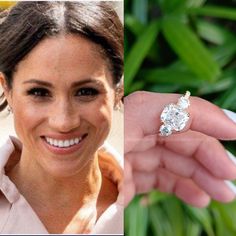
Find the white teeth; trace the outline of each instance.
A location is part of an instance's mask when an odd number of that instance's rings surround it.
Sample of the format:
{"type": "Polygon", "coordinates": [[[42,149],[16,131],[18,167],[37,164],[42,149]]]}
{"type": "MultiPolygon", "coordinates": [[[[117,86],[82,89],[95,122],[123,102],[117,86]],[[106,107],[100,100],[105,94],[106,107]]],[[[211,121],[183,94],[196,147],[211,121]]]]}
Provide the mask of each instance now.
{"type": "Polygon", "coordinates": [[[70,146],[75,144],[74,140],[70,140],[70,146]]]}
{"type": "Polygon", "coordinates": [[[58,141],[57,140],[53,140],[53,144],[51,145],[58,146],[58,141]]]}
{"type": "Polygon", "coordinates": [[[63,147],[63,141],[61,140],[59,140],[58,146],[61,147],[63,147]]]}
{"type": "Polygon", "coordinates": [[[68,140],[57,140],[47,137],[45,137],[46,142],[51,145],[54,146],[58,147],[63,148],[69,147],[79,143],[82,139],[81,137],[79,138],[72,139],[68,140]]]}
{"type": "Polygon", "coordinates": [[[69,147],[70,143],[70,142],[71,141],[68,140],[64,141],[64,145],[65,147],[69,147]]]}
{"type": "Polygon", "coordinates": [[[52,146],[53,145],[53,141],[50,137],[49,142],[52,146]]]}
{"type": "Polygon", "coordinates": [[[75,141],[76,144],[78,144],[80,140],[78,139],[80,138],[76,138],[75,141]]]}

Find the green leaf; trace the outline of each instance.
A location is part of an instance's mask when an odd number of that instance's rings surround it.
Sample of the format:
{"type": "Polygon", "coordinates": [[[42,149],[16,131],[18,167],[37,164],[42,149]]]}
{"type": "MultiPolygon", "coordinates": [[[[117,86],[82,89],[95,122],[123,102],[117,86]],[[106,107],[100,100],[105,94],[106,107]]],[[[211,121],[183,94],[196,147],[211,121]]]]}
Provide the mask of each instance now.
{"type": "Polygon", "coordinates": [[[217,79],[221,73],[220,67],[218,65],[213,59],[210,53],[196,35],[184,24],[177,18],[172,18],[168,17],[163,20],[162,29],[164,33],[165,37],[173,49],[176,53],[189,67],[192,71],[202,79],[209,81],[213,81],[217,79]]]}
{"type": "Polygon", "coordinates": [[[126,30],[127,28],[136,36],[140,35],[144,29],[145,26],[133,16],[129,14],[125,16],[125,26],[126,30]]]}
{"type": "Polygon", "coordinates": [[[206,1],[207,0],[187,0],[187,2],[186,6],[189,7],[199,7],[203,5],[206,1]]]}
{"type": "Polygon", "coordinates": [[[131,93],[139,90],[143,90],[143,89],[145,85],[145,81],[135,81],[131,84],[133,85],[129,87],[130,88],[125,90],[125,95],[127,95],[131,93]]]}
{"type": "Polygon", "coordinates": [[[236,84],[234,83],[230,89],[229,89],[215,100],[214,103],[221,107],[221,108],[228,109],[235,109],[236,107],[236,84]]]}
{"type": "Polygon", "coordinates": [[[167,201],[163,202],[163,209],[164,209],[166,213],[171,226],[174,232],[174,235],[176,236],[180,236],[184,235],[184,215],[183,211],[182,206],[179,200],[177,200],[174,196],[167,201]]]}
{"type": "Polygon", "coordinates": [[[211,48],[210,50],[213,57],[218,64],[222,67],[226,65],[234,58],[236,51],[236,45],[235,41],[231,41],[224,44],[214,48],[211,48]]]}
{"type": "Polygon", "coordinates": [[[189,70],[185,70],[185,71],[180,68],[167,68],[165,69],[159,68],[155,69],[145,69],[140,71],[139,77],[141,78],[145,78],[145,81],[152,83],[159,84],[164,84],[162,83],[170,84],[174,84],[184,86],[195,87],[199,87],[202,83],[203,85],[203,81],[199,80],[197,76],[190,71],[189,70]]]}
{"type": "Polygon", "coordinates": [[[162,12],[163,10],[166,14],[176,12],[183,11],[185,9],[186,3],[187,0],[158,0],[159,4],[160,8],[161,6],[162,12]]]}
{"type": "Polygon", "coordinates": [[[150,206],[156,204],[165,199],[169,197],[169,195],[165,193],[157,191],[158,190],[155,190],[151,191],[148,195],[148,201],[150,206]]]}
{"type": "Polygon", "coordinates": [[[131,84],[135,76],[139,69],[139,68],[151,47],[154,42],[155,42],[160,26],[159,22],[155,21],[154,20],[147,28],[138,38],[136,42],[131,49],[128,55],[127,56],[125,66],[125,81],[124,79],[125,85],[125,89],[129,89],[129,87],[131,84]]]}
{"type": "Polygon", "coordinates": [[[164,227],[162,222],[166,219],[164,219],[164,215],[163,210],[158,207],[158,205],[154,205],[150,207],[149,212],[149,217],[151,225],[152,231],[153,231],[153,235],[159,236],[164,236],[167,234],[164,234],[164,227]]]}
{"type": "Polygon", "coordinates": [[[219,44],[224,44],[230,41],[234,41],[235,43],[236,37],[231,32],[220,26],[215,23],[214,24],[206,21],[204,20],[198,20],[196,23],[198,34],[204,39],[212,43],[219,44]]]}
{"type": "Polygon", "coordinates": [[[217,209],[212,209],[212,211],[216,227],[216,236],[218,236],[227,235],[225,234],[226,232],[225,227],[223,223],[221,218],[220,213],[217,209]]]}
{"type": "Polygon", "coordinates": [[[210,208],[212,212],[216,227],[216,236],[220,236],[224,235],[231,236],[235,236],[236,232],[235,218],[236,216],[236,203],[234,202],[228,204],[224,204],[214,201],[211,204],[210,208]]]}
{"type": "Polygon", "coordinates": [[[178,91],[179,91],[180,88],[181,87],[175,84],[155,84],[153,85],[148,86],[144,87],[147,88],[144,90],[147,90],[151,92],[166,93],[174,93],[178,91]]]}
{"type": "Polygon", "coordinates": [[[218,208],[221,214],[223,220],[225,224],[225,228],[226,227],[230,230],[234,231],[235,234],[236,232],[236,228],[235,223],[236,211],[235,213],[236,207],[235,201],[231,203],[222,205],[223,204],[218,203],[218,208]]]}
{"type": "Polygon", "coordinates": [[[226,19],[232,20],[236,20],[236,9],[234,8],[230,8],[219,6],[207,5],[209,6],[205,6],[197,8],[190,8],[188,9],[188,13],[193,14],[209,16],[226,19]]]}
{"type": "Polygon", "coordinates": [[[125,219],[127,219],[125,227],[126,227],[127,236],[144,236],[146,235],[148,220],[148,207],[142,204],[142,197],[138,197],[140,196],[134,198],[134,199],[125,210],[125,219]]]}
{"type": "Polygon", "coordinates": [[[198,223],[189,219],[188,217],[185,217],[185,234],[182,235],[191,236],[199,236],[201,232],[202,227],[201,224],[198,223]]]}
{"type": "Polygon", "coordinates": [[[201,209],[188,206],[185,206],[186,209],[191,218],[198,221],[200,223],[201,223],[204,229],[207,233],[208,236],[215,236],[212,224],[212,219],[210,214],[208,210],[209,209],[201,209]]]}
{"type": "Polygon", "coordinates": [[[175,233],[168,219],[164,210],[158,205],[152,205],[149,209],[149,216],[151,224],[152,229],[154,233],[153,235],[160,236],[170,236],[175,235],[175,233]]]}
{"type": "Polygon", "coordinates": [[[198,93],[200,95],[204,95],[213,93],[220,92],[230,89],[234,84],[236,80],[236,69],[232,69],[228,70],[225,70],[220,79],[216,82],[212,84],[208,84],[199,88],[198,93]]]}
{"type": "Polygon", "coordinates": [[[148,10],[147,12],[148,4],[148,0],[133,0],[132,3],[132,11],[134,16],[138,19],[139,19],[140,22],[145,23],[147,22],[147,18],[148,10]]]}

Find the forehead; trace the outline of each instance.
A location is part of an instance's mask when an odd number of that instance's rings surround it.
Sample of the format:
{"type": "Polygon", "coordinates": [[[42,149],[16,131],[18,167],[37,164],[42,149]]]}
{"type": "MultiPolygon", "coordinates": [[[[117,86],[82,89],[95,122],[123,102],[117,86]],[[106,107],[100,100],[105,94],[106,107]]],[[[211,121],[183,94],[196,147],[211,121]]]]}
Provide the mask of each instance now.
{"type": "Polygon", "coordinates": [[[43,40],[27,55],[25,59],[20,62],[17,67],[17,75],[23,75],[24,78],[32,77],[53,78],[57,77],[58,78],[65,78],[70,79],[68,78],[95,76],[99,76],[103,74],[108,74],[108,64],[105,59],[100,46],[88,40],[83,37],[75,35],[62,35],[55,37],[47,38],[43,40]]]}

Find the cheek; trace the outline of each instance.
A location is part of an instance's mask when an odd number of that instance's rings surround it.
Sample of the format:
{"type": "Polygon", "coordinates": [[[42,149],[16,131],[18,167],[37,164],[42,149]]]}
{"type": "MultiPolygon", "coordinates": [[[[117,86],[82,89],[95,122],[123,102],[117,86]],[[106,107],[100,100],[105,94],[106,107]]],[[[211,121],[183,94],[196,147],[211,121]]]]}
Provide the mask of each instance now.
{"type": "Polygon", "coordinates": [[[108,133],[110,129],[112,117],[113,108],[113,104],[111,100],[112,99],[103,99],[105,100],[101,100],[95,103],[88,109],[85,108],[86,111],[84,111],[84,119],[85,119],[97,129],[97,132],[108,133]]]}
{"type": "Polygon", "coordinates": [[[95,126],[99,127],[100,126],[106,126],[110,127],[111,123],[112,115],[112,108],[109,106],[103,106],[101,107],[99,108],[101,109],[92,110],[94,111],[92,116],[91,117],[94,121],[95,126]]]}
{"type": "Polygon", "coordinates": [[[22,135],[30,136],[28,135],[35,131],[36,126],[40,123],[41,117],[42,112],[34,106],[33,105],[26,102],[22,99],[18,99],[13,105],[13,111],[15,128],[16,132],[20,139],[22,135]]]}

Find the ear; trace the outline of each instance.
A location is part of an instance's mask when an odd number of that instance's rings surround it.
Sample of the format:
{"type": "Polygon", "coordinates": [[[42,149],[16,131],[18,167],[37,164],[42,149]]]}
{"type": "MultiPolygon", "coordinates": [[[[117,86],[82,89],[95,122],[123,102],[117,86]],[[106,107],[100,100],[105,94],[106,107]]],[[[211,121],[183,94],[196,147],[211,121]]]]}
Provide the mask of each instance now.
{"type": "Polygon", "coordinates": [[[11,107],[11,99],[12,101],[11,96],[11,91],[9,87],[8,86],[7,81],[5,76],[1,71],[0,74],[0,81],[3,91],[5,97],[10,107],[11,107]]]}
{"type": "Polygon", "coordinates": [[[123,79],[122,82],[118,84],[118,85],[115,90],[115,98],[114,109],[116,110],[120,110],[123,103],[122,98],[123,100],[124,92],[123,79]]]}

